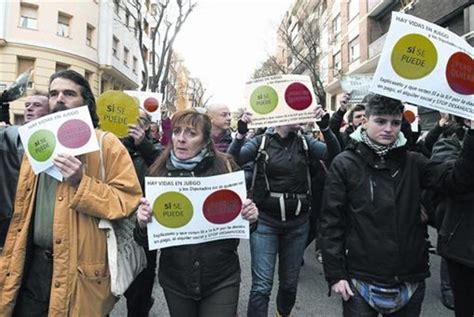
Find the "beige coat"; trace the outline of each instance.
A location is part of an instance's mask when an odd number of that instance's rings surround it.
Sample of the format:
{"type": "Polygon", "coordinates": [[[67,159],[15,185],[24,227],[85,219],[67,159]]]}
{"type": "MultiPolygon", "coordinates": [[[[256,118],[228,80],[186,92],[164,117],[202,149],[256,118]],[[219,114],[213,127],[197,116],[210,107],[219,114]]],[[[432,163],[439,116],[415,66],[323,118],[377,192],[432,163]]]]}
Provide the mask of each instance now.
{"type": "MultiPolygon", "coordinates": [[[[100,180],[99,151],[81,156],[86,171],[77,190],[63,182],[57,186],[53,225],[53,247],[54,259],[49,311],[49,316],[103,316],[111,310],[116,300],[110,292],[110,276],[107,261],[106,234],[98,228],[98,218],[115,219],[130,215],[137,206],[142,195],[139,183],[131,160],[127,151],[118,139],[111,134],[107,134],[102,143],[104,164],[106,175],[105,183],[100,180]]],[[[38,180],[25,156],[22,163],[16,195],[15,210],[0,260],[0,316],[8,316],[12,314],[23,276],[28,230],[34,215],[33,210],[38,180]]],[[[102,132],[96,131],[98,139],[102,132]]]]}

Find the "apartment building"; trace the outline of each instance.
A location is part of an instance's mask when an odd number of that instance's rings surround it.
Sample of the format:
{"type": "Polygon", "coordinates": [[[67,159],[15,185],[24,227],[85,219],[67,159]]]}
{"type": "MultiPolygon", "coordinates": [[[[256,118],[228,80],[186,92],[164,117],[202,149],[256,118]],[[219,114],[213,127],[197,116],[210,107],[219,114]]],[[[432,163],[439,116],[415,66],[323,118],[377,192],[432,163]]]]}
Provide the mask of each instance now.
{"type": "MultiPolygon", "coordinates": [[[[89,80],[95,96],[108,89],[135,89],[140,85],[142,68],[139,47],[129,16],[127,21],[127,10],[116,1],[81,0],[56,2],[35,0],[17,1],[0,1],[0,91],[9,86],[19,74],[30,68],[35,70],[28,87],[30,91],[34,89],[47,91],[49,78],[55,72],[66,69],[72,69],[84,75],[89,80]]],[[[11,104],[11,122],[22,123],[24,98],[11,104]]]]}
{"type": "MultiPolygon", "coordinates": [[[[334,111],[338,105],[338,98],[343,94],[340,82],[341,75],[346,75],[368,73],[374,73],[381,53],[386,35],[390,25],[391,11],[403,11],[447,28],[466,39],[470,44],[474,46],[474,3],[468,0],[343,0],[296,0],[281,23],[294,24],[295,38],[299,32],[297,25],[301,25],[301,21],[309,21],[309,25],[317,25],[318,32],[320,37],[318,41],[320,48],[315,61],[320,69],[320,78],[323,80],[326,92],[326,104],[334,111]]],[[[295,70],[299,73],[304,73],[291,54],[280,40],[277,55],[282,61],[287,54],[286,62],[290,72],[295,70]]]]}

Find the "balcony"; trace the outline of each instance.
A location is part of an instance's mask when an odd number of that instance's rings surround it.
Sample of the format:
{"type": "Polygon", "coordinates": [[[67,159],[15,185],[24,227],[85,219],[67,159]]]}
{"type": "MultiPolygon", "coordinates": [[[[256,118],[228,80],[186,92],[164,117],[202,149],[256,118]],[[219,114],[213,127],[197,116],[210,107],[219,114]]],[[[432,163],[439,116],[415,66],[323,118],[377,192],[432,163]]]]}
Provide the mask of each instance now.
{"type": "Polygon", "coordinates": [[[369,45],[369,59],[371,59],[377,56],[382,52],[386,36],[387,36],[387,33],[386,33],[370,44],[369,45]]]}

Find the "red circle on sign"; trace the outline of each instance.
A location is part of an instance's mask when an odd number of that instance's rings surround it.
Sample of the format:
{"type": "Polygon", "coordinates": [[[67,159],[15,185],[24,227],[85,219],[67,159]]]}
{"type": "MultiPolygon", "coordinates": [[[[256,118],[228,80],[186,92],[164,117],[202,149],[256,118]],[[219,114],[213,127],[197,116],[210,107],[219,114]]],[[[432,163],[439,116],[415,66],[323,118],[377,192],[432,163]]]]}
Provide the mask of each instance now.
{"type": "Polygon", "coordinates": [[[405,118],[410,124],[414,122],[416,120],[416,116],[415,115],[412,111],[408,110],[405,110],[403,114],[405,118]]]}
{"type": "Polygon", "coordinates": [[[210,222],[214,224],[223,224],[228,223],[234,220],[240,213],[242,207],[242,203],[240,198],[238,194],[233,191],[229,190],[220,190],[215,192],[208,196],[204,202],[203,207],[203,213],[205,218],[210,222]]]}
{"type": "Polygon", "coordinates": [[[159,103],[157,99],[153,97],[148,97],[144,102],[144,107],[147,112],[154,112],[158,109],[159,103]]]}
{"type": "Polygon", "coordinates": [[[469,95],[474,93],[474,60],[468,54],[461,52],[456,52],[449,58],[446,69],[446,78],[449,85],[451,89],[458,93],[465,95],[469,95]]]}
{"type": "Polygon", "coordinates": [[[84,121],[77,119],[72,119],[63,123],[58,130],[57,134],[59,143],[65,147],[74,149],[79,148],[87,144],[90,139],[91,135],[91,130],[88,125],[84,121]]]}
{"type": "Polygon", "coordinates": [[[285,100],[288,105],[293,109],[298,111],[307,109],[311,105],[312,101],[312,96],[310,91],[304,84],[296,82],[298,83],[293,83],[288,86],[285,92],[285,100]]]}

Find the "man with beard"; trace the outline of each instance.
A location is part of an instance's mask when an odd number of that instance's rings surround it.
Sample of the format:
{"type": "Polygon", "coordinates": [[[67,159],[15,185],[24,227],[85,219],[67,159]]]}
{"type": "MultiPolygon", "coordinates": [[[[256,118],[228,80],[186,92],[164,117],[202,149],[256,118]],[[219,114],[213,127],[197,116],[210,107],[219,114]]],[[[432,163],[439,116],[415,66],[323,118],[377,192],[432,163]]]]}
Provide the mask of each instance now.
{"type": "MultiPolygon", "coordinates": [[[[4,241],[12,215],[16,189],[21,162],[24,153],[24,149],[21,142],[18,132],[18,125],[9,126],[6,122],[8,122],[9,110],[9,103],[2,103],[2,110],[7,110],[0,113],[0,175],[2,175],[0,190],[0,200],[3,205],[0,212],[0,254],[3,247],[4,241]]],[[[35,91],[27,99],[25,103],[24,114],[24,121],[27,123],[48,114],[49,113],[48,94],[41,92],[35,91]]]]}
{"type": "Polygon", "coordinates": [[[232,137],[230,128],[231,120],[231,113],[229,107],[223,104],[213,104],[208,107],[207,112],[208,115],[211,119],[212,125],[211,136],[214,143],[217,149],[221,152],[226,153],[232,141],[232,137]]]}
{"type": "MultiPolygon", "coordinates": [[[[142,194],[134,168],[126,149],[116,137],[109,133],[102,139],[101,152],[94,152],[76,157],[62,152],[52,161],[64,177],[63,182],[58,182],[45,173],[35,175],[28,160],[24,159],[21,167],[13,216],[0,261],[0,310],[4,315],[25,316],[104,316],[110,312],[116,300],[111,292],[111,283],[107,257],[106,232],[98,229],[98,219],[119,219],[130,215],[136,207],[142,194]],[[100,175],[101,161],[105,171],[105,180],[100,175]]],[[[83,76],[72,70],[66,70],[51,75],[49,90],[49,103],[52,111],[75,108],[84,105],[88,106],[94,127],[98,127],[95,101],[89,84],[83,76]]],[[[104,132],[96,129],[96,135],[99,139],[104,132]]]]}

